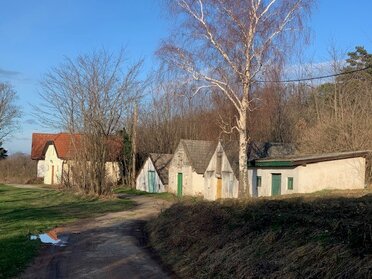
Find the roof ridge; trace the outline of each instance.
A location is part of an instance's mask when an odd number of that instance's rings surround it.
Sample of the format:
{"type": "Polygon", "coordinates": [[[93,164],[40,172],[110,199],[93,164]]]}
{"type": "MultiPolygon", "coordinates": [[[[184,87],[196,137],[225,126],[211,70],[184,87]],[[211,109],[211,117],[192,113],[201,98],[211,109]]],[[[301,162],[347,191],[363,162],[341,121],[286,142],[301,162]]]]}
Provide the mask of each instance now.
{"type": "Polygon", "coordinates": [[[207,142],[212,142],[210,143],[215,142],[217,141],[211,140],[204,140],[196,139],[198,140],[190,139],[180,139],[180,141],[192,141],[207,142]]]}

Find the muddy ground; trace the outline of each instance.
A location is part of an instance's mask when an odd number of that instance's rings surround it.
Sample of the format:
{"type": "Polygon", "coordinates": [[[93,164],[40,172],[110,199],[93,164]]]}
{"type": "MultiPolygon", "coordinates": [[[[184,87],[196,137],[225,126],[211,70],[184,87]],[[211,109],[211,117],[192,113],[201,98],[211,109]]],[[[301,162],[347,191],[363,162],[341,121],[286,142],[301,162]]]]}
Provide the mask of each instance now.
{"type": "Polygon", "coordinates": [[[67,245],[63,247],[46,245],[41,250],[39,255],[20,277],[24,279],[46,278],[50,279],[57,278],[108,278],[112,279],[119,278],[174,278],[170,271],[160,265],[155,256],[147,249],[143,245],[145,241],[142,229],[144,221],[156,215],[162,210],[170,206],[170,202],[146,196],[130,197],[137,203],[133,210],[107,214],[93,219],[79,221],[71,225],[57,229],[59,238],[67,239],[67,245]]]}

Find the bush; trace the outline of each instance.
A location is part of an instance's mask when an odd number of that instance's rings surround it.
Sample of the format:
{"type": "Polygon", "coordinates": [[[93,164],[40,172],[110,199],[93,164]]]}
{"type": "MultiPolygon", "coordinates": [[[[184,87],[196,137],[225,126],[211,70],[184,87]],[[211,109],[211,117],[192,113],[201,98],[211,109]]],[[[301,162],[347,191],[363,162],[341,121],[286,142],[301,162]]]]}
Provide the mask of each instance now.
{"type": "Polygon", "coordinates": [[[5,159],[0,160],[0,183],[4,183],[35,184],[33,182],[39,182],[36,177],[37,175],[37,162],[31,159],[29,155],[22,153],[16,153],[9,156],[5,159]]]}

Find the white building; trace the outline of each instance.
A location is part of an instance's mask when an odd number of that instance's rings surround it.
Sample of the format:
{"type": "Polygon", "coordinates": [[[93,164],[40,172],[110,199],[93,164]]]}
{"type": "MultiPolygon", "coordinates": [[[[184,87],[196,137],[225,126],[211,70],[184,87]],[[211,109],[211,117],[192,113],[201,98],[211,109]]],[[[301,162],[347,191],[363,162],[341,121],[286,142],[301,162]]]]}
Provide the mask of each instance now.
{"type": "Polygon", "coordinates": [[[212,156],[204,175],[204,198],[208,200],[212,200],[228,198],[238,198],[239,182],[239,172],[238,155],[239,151],[238,146],[238,142],[234,141],[233,142],[225,143],[219,142],[212,156]]]}
{"type": "Polygon", "coordinates": [[[355,152],[347,152],[326,154],[305,156],[297,156],[277,158],[268,158],[252,160],[249,164],[249,179],[252,196],[256,197],[265,196],[272,196],[296,193],[309,193],[327,189],[363,189],[365,186],[365,176],[367,151],[357,151],[355,152]]]}
{"type": "MultiPolygon", "coordinates": [[[[81,139],[82,135],[74,135],[66,133],[50,134],[34,133],[32,136],[32,142],[31,159],[38,161],[37,166],[37,177],[44,177],[44,184],[61,184],[64,179],[72,179],[72,173],[71,169],[75,166],[74,155],[81,139]]],[[[112,137],[108,141],[109,153],[110,161],[105,162],[106,174],[106,179],[115,184],[121,177],[121,171],[119,162],[116,160],[119,158],[121,151],[121,139],[112,137]]]]}
{"type": "Polygon", "coordinates": [[[172,158],[172,154],[159,154],[151,153],[145,161],[143,165],[139,171],[136,180],[136,189],[139,190],[154,193],[162,192],[166,192],[168,187],[169,165],[172,158]]]}
{"type": "Polygon", "coordinates": [[[179,196],[185,195],[194,196],[204,196],[204,174],[206,169],[215,150],[217,143],[209,141],[195,140],[181,140],[177,147],[169,166],[169,180],[168,191],[179,196]]]}

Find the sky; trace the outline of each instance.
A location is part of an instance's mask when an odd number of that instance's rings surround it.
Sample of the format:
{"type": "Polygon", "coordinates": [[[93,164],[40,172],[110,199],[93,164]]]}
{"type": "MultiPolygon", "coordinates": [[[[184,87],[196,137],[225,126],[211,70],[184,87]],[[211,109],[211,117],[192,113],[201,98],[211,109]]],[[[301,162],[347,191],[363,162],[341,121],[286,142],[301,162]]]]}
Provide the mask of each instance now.
{"type": "MultiPolygon", "coordinates": [[[[50,132],[51,130],[39,125],[34,117],[32,106],[36,106],[41,103],[38,95],[40,88],[40,81],[45,73],[53,67],[62,63],[65,57],[73,58],[80,54],[87,54],[102,47],[114,53],[124,47],[131,62],[143,58],[145,61],[143,74],[150,73],[157,61],[154,54],[162,39],[166,38],[172,29],[172,24],[167,17],[161,4],[162,0],[29,0],[0,0],[0,82],[8,82],[12,84],[18,95],[17,104],[21,107],[23,112],[19,127],[13,135],[4,140],[3,145],[10,154],[18,152],[31,153],[31,136],[33,132],[50,132]]],[[[344,52],[351,51],[358,45],[364,46],[368,51],[372,53],[372,18],[370,14],[372,7],[372,0],[360,0],[353,2],[349,0],[318,0],[308,24],[310,31],[310,43],[304,50],[306,57],[314,63],[325,63],[330,60],[328,52],[331,45],[344,52]]]]}

